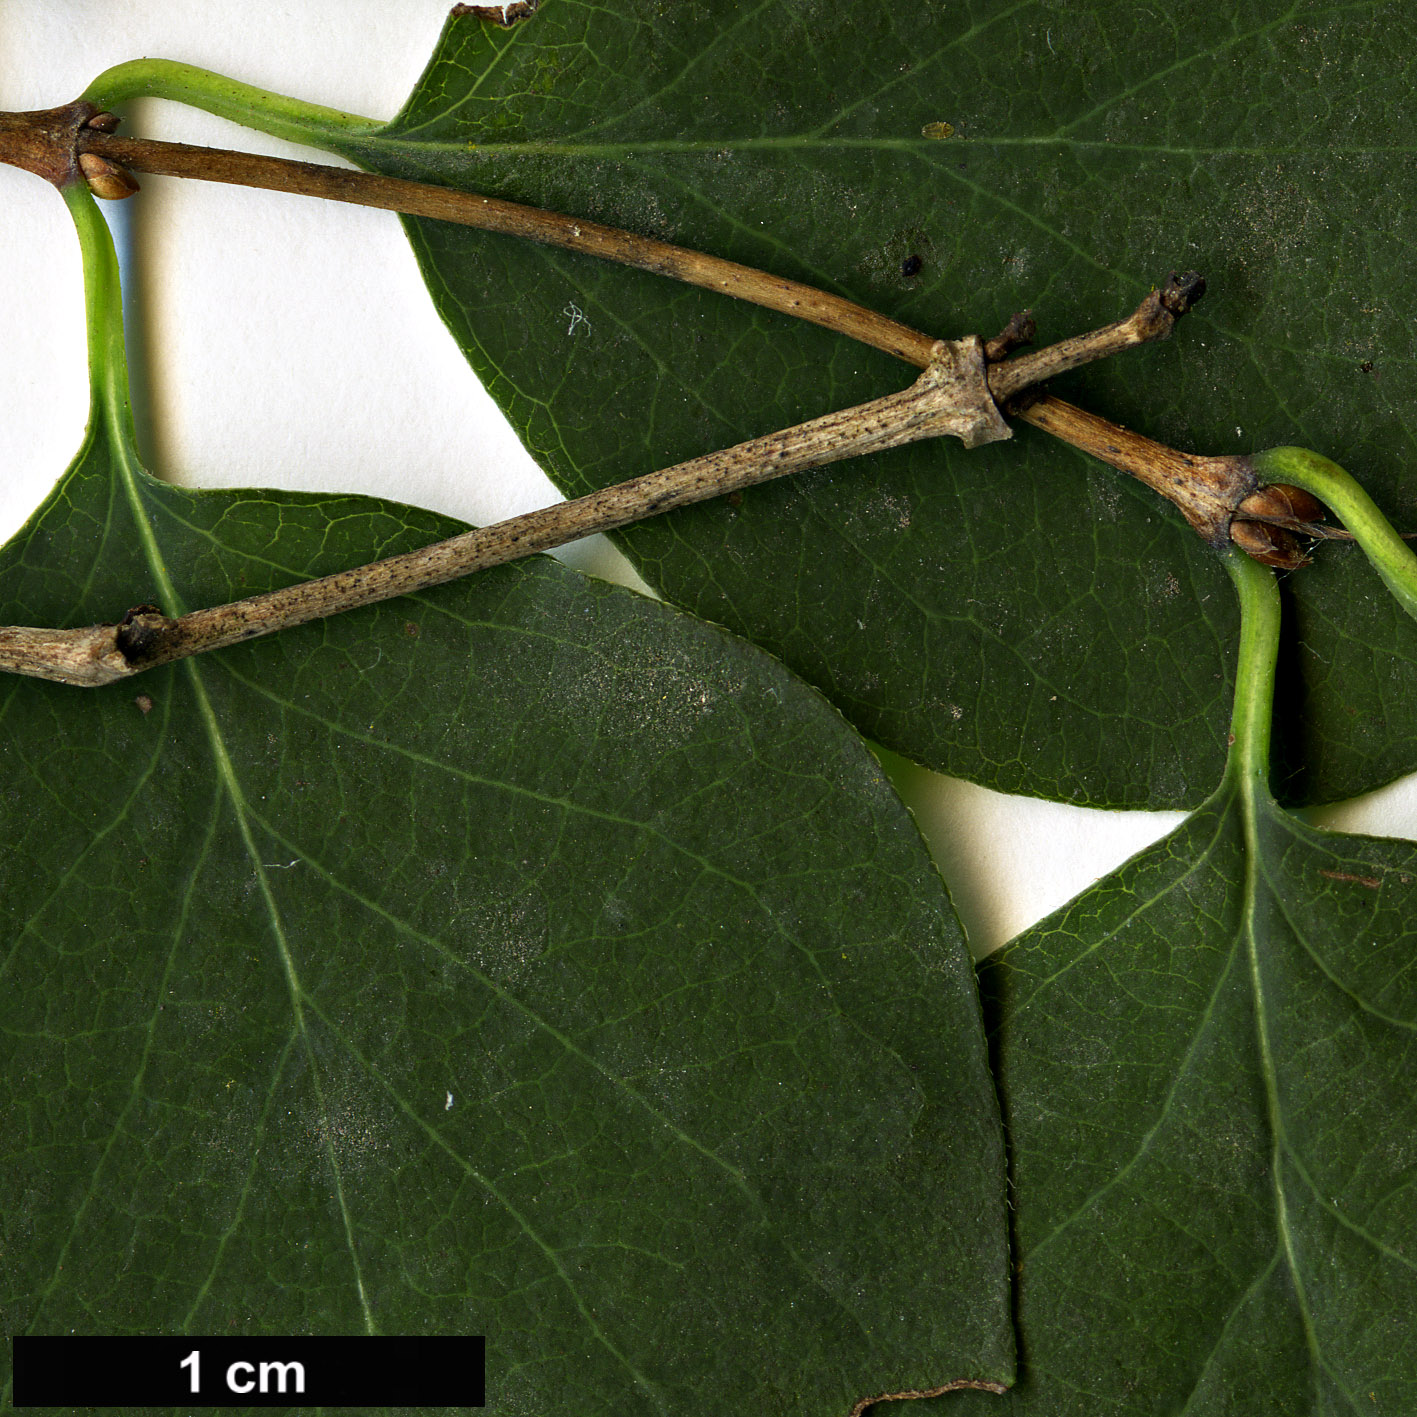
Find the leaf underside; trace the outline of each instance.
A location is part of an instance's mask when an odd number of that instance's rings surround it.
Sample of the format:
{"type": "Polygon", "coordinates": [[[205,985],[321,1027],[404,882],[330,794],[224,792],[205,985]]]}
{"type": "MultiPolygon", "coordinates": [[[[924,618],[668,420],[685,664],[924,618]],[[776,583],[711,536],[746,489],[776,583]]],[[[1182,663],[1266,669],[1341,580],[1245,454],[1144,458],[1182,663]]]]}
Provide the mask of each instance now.
{"type": "MultiPolygon", "coordinates": [[[[968,1377],[1008,1382],[1012,1369],[1000,1136],[971,967],[949,904],[915,828],[859,739],[820,697],[752,646],[678,612],[541,559],[88,692],[16,678],[2,684],[0,762],[9,833],[0,863],[6,1164],[1,1311],[5,1332],[488,1333],[490,1412],[843,1414],[865,1394],[968,1377]]],[[[183,491],[148,479],[99,432],[46,506],[0,555],[0,615],[7,624],[109,621],[170,585],[189,609],[407,549],[455,530],[444,518],[367,498],[183,491]]]]}
{"type": "Polygon", "coordinates": [[[1243,796],[1227,789],[1164,839],[981,967],[1010,1136],[1023,1379],[1007,1401],[971,1407],[972,1397],[941,1399],[938,1412],[1011,1410],[1032,1414],[1240,1414],[1286,1417],[1412,1412],[1417,1405],[1417,1358],[1407,1329],[1417,1301],[1417,1103],[1410,1080],[1417,1055],[1417,997],[1413,969],[1417,849],[1407,843],[1309,830],[1265,798],[1255,804],[1253,844],[1247,844],[1243,796]]]}
{"type": "MultiPolygon", "coordinates": [[[[1417,526],[1411,428],[1414,208],[1388,199],[1413,177],[1407,110],[1417,13],[1402,5],[1216,8],[1214,24],[1164,19],[1125,0],[1070,7],[771,3],[744,8],[551,0],[510,30],[455,14],[403,114],[341,149],[363,165],[583,214],[828,287],[934,334],[991,333],[1027,305],[1050,340],[1118,318],[1173,267],[1202,269],[1212,292],[1169,342],[1060,379],[1057,392],[1178,446],[1210,454],[1307,443],[1343,461],[1403,526],[1417,526]]],[[[1234,616],[1222,571],[1175,514],[1138,485],[1023,427],[1013,441],[967,452],[948,439],[829,469],[627,530],[621,540],[640,571],[666,596],[767,646],[825,691],[866,734],[919,762],[999,788],[1096,805],[1189,806],[1221,770],[1234,616]]],[[[477,371],[561,489],[573,495],[902,386],[912,374],[887,357],[794,321],[650,276],[444,224],[413,221],[409,232],[435,303],[477,371]]],[[[1316,567],[1292,578],[1286,695],[1304,710],[1281,749],[1278,783],[1285,801],[1335,800],[1417,768],[1417,632],[1352,549],[1328,546],[1316,567]]]]}

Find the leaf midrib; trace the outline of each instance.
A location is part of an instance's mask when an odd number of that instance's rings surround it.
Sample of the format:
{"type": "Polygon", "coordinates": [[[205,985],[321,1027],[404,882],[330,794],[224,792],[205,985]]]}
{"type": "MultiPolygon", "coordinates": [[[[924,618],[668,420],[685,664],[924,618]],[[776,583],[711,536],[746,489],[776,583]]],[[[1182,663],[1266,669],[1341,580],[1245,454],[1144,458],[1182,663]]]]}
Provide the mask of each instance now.
{"type": "MultiPolygon", "coordinates": [[[[379,915],[387,915],[375,903],[359,896],[287,840],[247,802],[204,682],[200,661],[188,658],[180,667],[187,675],[219,777],[258,884],[290,999],[294,1031],[307,1057],[320,1118],[329,1118],[318,1060],[306,1026],[305,1005],[392,1100],[401,1113],[502,1206],[544,1256],[566,1288],[597,1342],[625,1369],[661,1412],[670,1411],[664,1394],[602,1328],[555,1249],[536,1230],[492,1179],[478,1171],[417,1113],[391,1081],[369,1063],[304,990],[261,854],[256,847],[253,825],[296,852],[321,875],[379,915]]],[[[146,512],[144,490],[151,481],[119,427],[115,437],[121,479],[145,556],[160,594],[176,614],[185,610],[146,512]]],[[[762,911],[767,924],[806,955],[830,997],[835,997],[817,959],[787,932],[751,882],[729,875],[720,865],[686,847],[652,825],[593,810],[566,798],[550,798],[494,779],[475,778],[484,785],[518,791],[568,810],[586,811],[625,826],[647,831],[691,857],[701,869],[744,891],[762,911]]],[[[366,1329],[372,1336],[378,1331],[367,1297],[340,1166],[332,1142],[333,1128],[324,1126],[322,1133],[366,1329]]],[[[687,1144],[726,1171],[754,1212],[765,1218],[762,1202],[739,1170],[678,1128],[621,1079],[620,1084],[687,1144]]],[[[413,753],[400,745],[368,739],[356,730],[321,719],[333,731],[422,760],[428,766],[451,772],[449,765],[413,753]]],[[[780,1236],[802,1276],[839,1304],[844,1315],[860,1328],[860,1319],[824,1288],[800,1254],[780,1236]]],[[[278,698],[266,687],[225,666],[244,686],[292,712],[309,713],[303,706],[278,698]]],[[[595,1068],[601,1066],[537,1015],[535,1021],[595,1068]]],[[[188,1314],[195,1313],[219,1263],[219,1254],[188,1314]]],[[[849,1009],[838,1013],[852,1028],[863,1031],[849,1009]]],[[[519,1001],[476,972],[484,983],[520,1006],[519,1001]]],[[[396,927],[425,938],[405,922],[386,916],[396,927]]],[[[892,1049],[890,1055],[903,1072],[907,1064],[892,1049]]]]}
{"type": "Polygon", "coordinates": [[[362,136],[341,145],[350,148],[465,158],[472,153],[483,156],[619,159],[655,154],[718,155],[760,152],[849,151],[928,153],[943,157],[955,149],[1045,148],[1199,158],[1342,157],[1363,158],[1417,155],[1417,144],[1262,144],[1246,145],[1144,143],[1070,137],[1060,133],[1009,136],[957,134],[945,140],[919,137],[847,137],[804,133],[693,139],[645,138],[590,142],[561,139],[496,140],[469,144],[466,140],[408,139],[398,136],[362,136]]]}
{"type": "Polygon", "coordinates": [[[1276,1226],[1312,1365],[1315,1411],[1322,1410],[1323,1396],[1318,1375],[1325,1375],[1357,1411],[1357,1405],[1325,1358],[1316,1332],[1305,1283],[1288,1220],[1288,1200],[1282,1175],[1284,1158],[1294,1159],[1294,1152],[1287,1136],[1278,1085],[1278,1071],[1270,1041],[1268,1011],[1263,983],[1257,922],[1258,902],[1265,875],[1259,835],[1260,818],[1278,810],[1270,797],[1263,777],[1248,776],[1238,793],[1245,834],[1245,858],[1243,888],[1243,932],[1246,943],[1255,1013],[1257,1053],[1264,1089],[1271,1140],[1270,1166],[1276,1226]]]}
{"type": "MultiPolygon", "coordinates": [[[[281,965],[290,1003],[292,1019],[308,1061],[322,1127],[324,1147],[332,1175],[365,1328],[372,1336],[377,1330],[366,1293],[342,1173],[334,1149],[318,1057],[306,1026],[303,1007],[304,993],[282,920],[262,860],[255,846],[245,798],[214,709],[208,696],[198,661],[189,657],[181,665],[192,691],[214,763],[257,882],[281,965]]],[[[148,475],[138,462],[126,421],[125,404],[110,397],[104,408],[114,451],[114,460],[146,562],[169,614],[179,615],[187,609],[173,582],[146,509],[142,486],[148,475]]]]}

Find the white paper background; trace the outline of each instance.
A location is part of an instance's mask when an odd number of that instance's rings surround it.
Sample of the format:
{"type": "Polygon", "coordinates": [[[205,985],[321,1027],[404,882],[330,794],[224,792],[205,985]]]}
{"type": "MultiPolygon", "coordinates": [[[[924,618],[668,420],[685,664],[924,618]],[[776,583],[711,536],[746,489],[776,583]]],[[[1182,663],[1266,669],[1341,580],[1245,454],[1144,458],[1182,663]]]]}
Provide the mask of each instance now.
{"type": "MultiPolygon", "coordinates": [[[[480,387],[433,311],[395,217],[386,213],[190,181],[145,177],[140,197],[107,209],[118,227],[130,304],[129,342],[143,455],[157,474],[192,487],[263,486],[365,492],[416,502],[480,524],[558,499],[480,387]]],[[[242,8],[185,0],[7,0],[0,10],[0,109],[50,108],[73,99],[107,66],[142,56],[175,58],[300,98],[376,118],[392,117],[424,67],[449,7],[441,0],[305,0],[242,8]]],[[[11,535],[45,495],[80,443],[87,407],[78,253],[67,213],[51,189],[32,175],[0,167],[0,538],[11,535]]],[[[990,949],[1053,909],[1180,820],[1180,814],[1092,812],[998,794],[913,770],[900,784],[934,848],[977,951],[990,949]]],[[[126,133],[333,161],[176,105],[144,100],[125,117],[126,133]]],[[[1331,825],[1417,839],[1417,777],[1321,816],[1331,825]]],[[[585,569],[633,581],[633,572],[599,539],[567,555],[585,569]]]]}

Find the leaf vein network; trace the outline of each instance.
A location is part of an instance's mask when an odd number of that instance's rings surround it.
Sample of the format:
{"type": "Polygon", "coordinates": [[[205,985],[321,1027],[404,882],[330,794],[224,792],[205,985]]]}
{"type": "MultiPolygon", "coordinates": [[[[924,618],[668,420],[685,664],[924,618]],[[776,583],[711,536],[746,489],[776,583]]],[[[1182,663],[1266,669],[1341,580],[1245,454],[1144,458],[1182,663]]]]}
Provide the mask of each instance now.
{"type": "MultiPolygon", "coordinates": [[[[335,889],[469,973],[498,998],[507,1002],[618,1090],[632,1099],[678,1140],[720,1169],[742,1196],[765,1230],[769,1228],[769,1210],[754,1190],[743,1172],[666,1115],[619,1075],[611,1071],[512,992],[505,989],[444,944],[351,887],[254,812],[253,816],[273,838],[297,853],[335,889]]],[[[570,1287],[576,1293],[555,1252],[529,1225],[493,1182],[470,1165],[359,1050],[311,998],[309,1006],[368,1073],[379,1082],[409,1119],[462,1167],[468,1177],[484,1187],[543,1250],[570,1287]]],[[[803,1279],[830,1301],[859,1330],[866,1331],[860,1317],[825,1284],[784,1235],[777,1236],[803,1279]]]]}
{"type": "Polygon", "coordinates": [[[1285,1155],[1321,1208],[1327,1213],[1344,1229],[1356,1236],[1377,1253],[1407,1269],[1417,1272],[1417,1262],[1388,1245],[1348,1215],[1330,1198],[1326,1196],[1311,1175],[1296,1151],[1286,1140],[1284,1147],[1285,1155]]]}
{"type": "Polygon", "coordinates": [[[226,745],[214,707],[207,696],[199,666],[189,658],[182,666],[192,687],[218,775],[222,783],[261,893],[289,996],[293,1020],[308,1061],[317,1107],[321,1116],[324,1147],[333,1180],[358,1297],[368,1334],[378,1332],[365,1287],[339,1160],[334,1151],[329,1107],[325,1099],[317,1053],[305,1025],[303,1006],[306,996],[264,862],[249,828],[252,815],[226,745]]]}
{"type": "Polygon", "coordinates": [[[1028,1251],[1029,1259],[1035,1257],[1112,1191],[1122,1184],[1147,1155],[1170,1114],[1173,1103],[1178,1099],[1182,1084],[1187,1078],[1214,1015],[1223,990],[1229,984],[1240,938],[1237,933],[1223,969],[1218,971],[1216,982],[1194,1027],[1171,1084],[1161,1102],[1154,1121],[1116,1172],[1089,1194],[1028,1251]]]}
{"type": "MultiPolygon", "coordinates": [[[[1210,803],[1204,804],[1183,825],[1182,830],[1210,810],[1214,816],[1214,828],[1205,844],[1180,875],[1163,883],[1152,895],[1137,899],[1124,918],[1106,933],[1049,975],[1037,979],[1029,993],[1015,1003],[1015,1012],[1020,1015],[1039,994],[1108,944],[1166,897],[1183,886],[1208,865],[1226,828],[1224,802],[1214,797],[1210,803]]],[[[1163,841],[1156,849],[1170,849],[1173,841],[1163,841]]],[[[1061,933],[1061,924],[1049,933],[1061,933]]],[[[1017,946],[1008,947],[1011,953],[1017,946]]]]}
{"type": "Polygon", "coordinates": [[[600,1325],[555,1248],[539,1232],[493,1181],[456,1150],[438,1130],[427,1122],[383,1073],[366,1058],[351,1039],[320,1009],[317,999],[307,997],[308,1006],[372,1079],[384,1090],[410,1123],[441,1151],[470,1179],[494,1199],[542,1254],[570,1295],[594,1337],[655,1400],[661,1411],[670,1411],[658,1389],[613,1342],[600,1325]]]}
{"type": "Polygon", "coordinates": [[[670,834],[651,824],[498,779],[489,778],[406,747],[335,722],[279,695],[225,665],[227,672],[251,692],[292,713],[319,723],[333,732],[382,751],[386,751],[471,784],[511,793],[561,810],[565,817],[575,814],[649,834],[698,865],[702,871],[744,892],[755,904],[780,940],[808,961],[826,995],[834,1001],[841,1021],[877,1051],[889,1056],[905,1077],[914,1075],[905,1059],[865,1028],[852,1008],[843,1006],[815,951],[794,935],[764,901],[759,886],[730,872],[708,857],[676,841],[670,834]]]}
{"type": "Polygon", "coordinates": [[[1103,114],[1113,107],[1149,87],[1169,78],[1198,62],[1215,60],[1222,54],[1245,42],[1273,32],[1289,24],[1295,17],[1299,6],[1293,3],[1285,13],[1253,29],[1232,34],[1227,40],[1192,52],[1166,66],[1154,70],[1121,91],[1112,94],[1088,111],[1056,130],[1057,136],[1061,136],[1103,114]]]}
{"type": "MultiPolygon", "coordinates": [[[[128,792],[109,818],[101,827],[87,829],[92,833],[83,848],[72,859],[68,867],[15,931],[12,947],[0,963],[0,981],[4,977],[22,942],[34,928],[36,922],[55,898],[61,895],[82,864],[95,849],[126,821],[129,813],[154,775],[161,758],[161,735],[155,735],[148,762],[128,792]]],[[[26,764],[34,781],[41,783],[49,796],[65,813],[81,821],[71,804],[61,798],[49,780],[50,774],[36,773],[26,764]]],[[[165,706],[163,728],[171,711],[165,706]]],[[[0,721],[4,720],[4,713],[0,711],[0,721]]]]}
{"type": "MultiPolygon", "coordinates": [[[[1392,1027],[1409,1032],[1417,1032],[1417,1020],[1400,1017],[1382,1010],[1341,979],[1320,954],[1296,917],[1287,896],[1266,865],[1262,861],[1261,869],[1270,894],[1294,937],[1328,982],[1363,1012],[1392,1027]]],[[[1272,814],[1277,822],[1301,845],[1314,846],[1286,813],[1276,809],[1272,814]]],[[[1340,860],[1330,852],[1324,852],[1333,860],[1340,860]]]]}
{"type": "Polygon", "coordinates": [[[194,894],[192,888],[202,864],[210,854],[216,830],[219,798],[214,797],[205,839],[187,891],[183,896],[177,920],[172,930],[168,951],[148,1016],[144,1042],[126,1099],[112,1123],[102,1150],[93,1168],[83,1197],[73,1209],[68,1230],[59,1248],[49,1281],[37,1300],[29,1329],[39,1322],[41,1308],[59,1283],[70,1250],[98,1188],[98,1183],[127,1117],[140,1098],[140,1091],[151,1058],[158,1026],[165,1008],[166,987],[171,975],[194,894]]]}

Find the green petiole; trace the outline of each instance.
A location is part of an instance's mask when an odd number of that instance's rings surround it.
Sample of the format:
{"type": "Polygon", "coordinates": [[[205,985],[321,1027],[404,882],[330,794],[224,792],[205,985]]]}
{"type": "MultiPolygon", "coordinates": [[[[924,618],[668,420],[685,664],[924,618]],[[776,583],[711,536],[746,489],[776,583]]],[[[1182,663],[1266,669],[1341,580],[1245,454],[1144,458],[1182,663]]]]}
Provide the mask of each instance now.
{"type": "Polygon", "coordinates": [[[185,104],[278,138],[318,147],[366,134],[384,125],[375,120],[274,93],[198,67],[164,59],[146,58],[118,64],[95,78],[81,98],[107,109],[139,97],[154,97],[185,104]]]}
{"type": "Polygon", "coordinates": [[[1251,462],[1262,484],[1281,483],[1296,486],[1314,495],[1327,505],[1355,539],[1399,603],[1417,620],[1417,556],[1397,534],[1379,508],[1349,473],[1326,457],[1299,447],[1278,447],[1255,454],[1251,462]]]}
{"type": "Polygon", "coordinates": [[[1274,572],[1232,546],[1225,554],[1225,564],[1240,601],[1241,623],[1227,777],[1234,785],[1268,792],[1269,760],[1276,666],[1280,624],[1280,600],[1274,572]]]}

